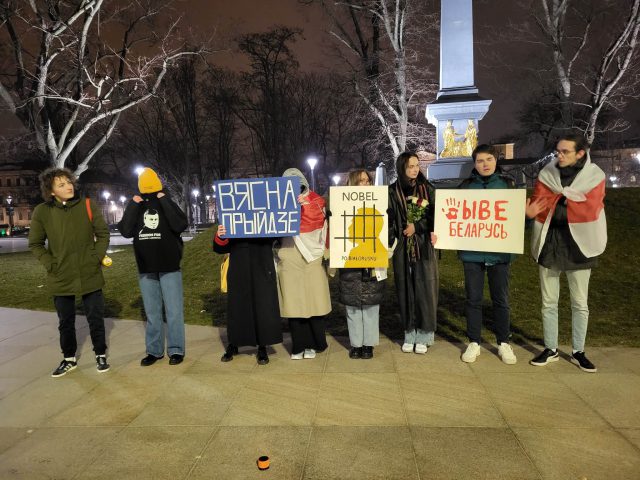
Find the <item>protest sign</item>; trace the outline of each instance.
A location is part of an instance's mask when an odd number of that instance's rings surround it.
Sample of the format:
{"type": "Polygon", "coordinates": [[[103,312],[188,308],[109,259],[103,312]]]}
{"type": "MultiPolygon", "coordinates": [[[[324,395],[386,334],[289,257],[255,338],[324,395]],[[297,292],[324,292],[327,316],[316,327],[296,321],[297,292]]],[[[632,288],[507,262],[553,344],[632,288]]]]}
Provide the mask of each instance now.
{"type": "Polygon", "coordinates": [[[330,207],[332,215],[330,219],[330,268],[363,268],[388,267],[388,220],[386,211],[388,207],[388,187],[382,186],[376,186],[366,187],[357,186],[353,187],[330,187],[330,207]]]}
{"type": "Polygon", "coordinates": [[[446,249],[512,253],[523,253],[524,239],[526,193],[525,189],[458,189],[454,190],[438,189],[436,195],[434,232],[437,237],[436,249],[446,249]]]}
{"type": "Polygon", "coordinates": [[[224,180],[215,182],[216,192],[216,203],[219,223],[225,226],[227,231],[225,238],[277,237],[292,236],[299,234],[300,208],[297,199],[300,192],[300,183],[298,177],[275,177],[271,178],[224,180]]]}

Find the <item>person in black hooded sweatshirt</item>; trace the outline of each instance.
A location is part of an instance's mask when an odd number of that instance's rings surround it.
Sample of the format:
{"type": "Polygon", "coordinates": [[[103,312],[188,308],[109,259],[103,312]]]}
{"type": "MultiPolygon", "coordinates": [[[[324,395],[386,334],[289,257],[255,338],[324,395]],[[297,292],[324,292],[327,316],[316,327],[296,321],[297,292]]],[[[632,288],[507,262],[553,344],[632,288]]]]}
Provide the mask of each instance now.
{"type": "Polygon", "coordinates": [[[156,172],[146,167],[139,176],[138,183],[141,195],[136,195],[127,206],[117,228],[125,238],[133,238],[134,251],[139,272],[139,284],[147,319],[146,332],[146,356],[141,361],[141,366],[150,366],[163,357],[165,349],[165,339],[163,317],[163,304],[166,317],[166,347],[170,365],[176,365],[182,362],[185,354],[185,340],[182,275],[180,269],[183,247],[183,242],[180,235],[188,226],[187,216],[162,190],[162,184],[156,172]]]}

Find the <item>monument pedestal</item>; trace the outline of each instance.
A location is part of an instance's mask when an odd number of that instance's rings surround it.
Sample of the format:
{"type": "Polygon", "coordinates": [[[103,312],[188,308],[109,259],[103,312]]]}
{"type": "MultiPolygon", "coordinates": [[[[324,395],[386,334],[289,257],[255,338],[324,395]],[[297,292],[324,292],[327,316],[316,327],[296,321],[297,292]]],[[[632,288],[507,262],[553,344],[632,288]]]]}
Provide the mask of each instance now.
{"type": "Polygon", "coordinates": [[[428,178],[437,182],[444,180],[456,180],[467,177],[472,169],[471,154],[478,142],[478,123],[488,111],[491,101],[480,97],[474,82],[473,55],[473,31],[472,0],[441,0],[440,48],[440,88],[436,101],[426,107],[426,119],[437,128],[437,160],[428,167],[428,178]]]}
{"type": "Polygon", "coordinates": [[[433,180],[458,179],[468,177],[473,167],[470,154],[477,144],[478,121],[482,119],[488,111],[491,101],[480,97],[477,93],[453,94],[448,95],[441,91],[436,101],[426,107],[426,115],[428,122],[437,127],[437,160],[428,168],[428,177],[433,180]]]}

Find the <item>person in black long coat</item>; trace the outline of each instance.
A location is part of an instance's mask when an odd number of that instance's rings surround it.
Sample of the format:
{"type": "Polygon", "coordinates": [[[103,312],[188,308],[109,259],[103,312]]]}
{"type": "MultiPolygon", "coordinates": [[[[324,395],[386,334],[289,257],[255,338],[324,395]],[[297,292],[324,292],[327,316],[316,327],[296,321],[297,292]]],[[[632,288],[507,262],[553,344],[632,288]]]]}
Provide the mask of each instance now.
{"type": "Polygon", "coordinates": [[[238,351],[238,347],[247,346],[258,346],[257,363],[263,365],[269,362],[266,346],[281,343],[283,339],[276,280],[276,274],[272,249],[273,239],[263,238],[225,239],[226,228],[219,224],[213,243],[213,250],[217,253],[230,253],[229,266],[227,273],[228,298],[227,315],[227,328],[228,346],[220,361],[229,362],[238,351]]]}
{"type": "Polygon", "coordinates": [[[427,353],[427,347],[433,344],[436,327],[436,318],[439,284],[437,257],[432,244],[434,240],[433,232],[434,218],[435,189],[420,171],[417,154],[410,152],[404,152],[397,157],[396,166],[398,180],[389,186],[389,246],[397,241],[392,259],[395,283],[401,317],[405,333],[402,351],[408,353],[413,352],[421,354],[427,353]],[[417,221],[409,222],[407,214],[411,201],[415,198],[426,204],[424,215],[417,221]]]}

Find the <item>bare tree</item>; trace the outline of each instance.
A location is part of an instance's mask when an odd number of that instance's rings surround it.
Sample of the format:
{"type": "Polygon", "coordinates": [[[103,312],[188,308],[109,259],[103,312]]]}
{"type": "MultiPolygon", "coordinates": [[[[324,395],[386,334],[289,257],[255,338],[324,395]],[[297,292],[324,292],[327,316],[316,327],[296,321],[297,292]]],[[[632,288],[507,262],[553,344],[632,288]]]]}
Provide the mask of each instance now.
{"type": "Polygon", "coordinates": [[[7,108],[19,118],[27,129],[33,133],[41,151],[45,153],[52,165],[75,167],[76,175],[84,172],[92,159],[113,133],[123,112],[146,101],[156,94],[166,74],[172,65],[184,56],[198,54],[201,50],[183,48],[177,37],[178,20],[161,30],[154,24],[166,7],[166,2],[151,0],[105,2],[101,0],[3,0],[0,5],[1,39],[11,46],[12,58],[8,72],[0,75],[0,97],[7,108]]]}
{"type": "Polygon", "coordinates": [[[237,113],[242,122],[251,132],[256,155],[256,174],[267,173],[273,174],[280,171],[286,159],[285,149],[288,133],[287,129],[289,104],[288,88],[292,78],[297,73],[298,63],[289,46],[301,34],[301,30],[277,26],[264,33],[254,33],[241,36],[238,41],[239,48],[249,59],[251,71],[243,75],[243,84],[244,94],[241,98],[241,105],[237,113]]]}
{"type": "Polygon", "coordinates": [[[434,95],[436,84],[425,77],[429,70],[421,57],[419,49],[414,47],[412,42],[420,43],[420,49],[424,50],[435,30],[430,26],[435,25],[434,16],[426,13],[424,3],[416,0],[357,0],[334,2],[320,0],[331,21],[330,34],[336,39],[341,50],[341,57],[350,68],[354,88],[368,108],[369,112],[377,121],[384,140],[395,156],[409,147],[427,146],[433,143],[433,134],[424,121],[422,112],[426,99],[434,95]]]}
{"type": "Polygon", "coordinates": [[[231,172],[237,162],[236,156],[237,146],[238,119],[235,112],[239,109],[240,95],[240,76],[232,72],[211,67],[201,87],[206,93],[203,97],[205,115],[209,120],[206,144],[211,161],[212,170],[214,179],[224,179],[229,178],[231,172]]]}
{"type": "Polygon", "coordinates": [[[542,125],[545,130],[577,130],[582,132],[589,143],[593,143],[599,131],[619,131],[628,127],[628,123],[619,115],[611,115],[613,111],[619,111],[633,98],[638,98],[638,88],[640,84],[640,70],[638,64],[638,35],[640,31],[640,0],[535,0],[524,5],[531,13],[533,22],[515,26],[518,34],[509,37],[509,42],[518,41],[544,46],[549,68],[544,70],[552,81],[555,93],[545,86],[545,98],[552,101],[546,103],[545,107],[557,111],[553,114],[540,114],[547,122],[554,121],[553,125],[542,125]]]}

